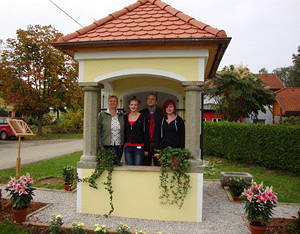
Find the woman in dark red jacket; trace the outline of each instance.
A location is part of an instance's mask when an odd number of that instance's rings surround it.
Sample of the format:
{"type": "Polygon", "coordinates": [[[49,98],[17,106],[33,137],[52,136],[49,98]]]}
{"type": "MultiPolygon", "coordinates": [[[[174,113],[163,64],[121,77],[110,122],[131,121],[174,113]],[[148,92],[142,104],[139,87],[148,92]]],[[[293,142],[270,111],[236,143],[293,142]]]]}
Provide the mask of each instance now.
{"type": "Polygon", "coordinates": [[[125,135],[124,146],[125,160],[127,165],[142,165],[144,155],[144,151],[148,151],[148,140],[147,138],[149,134],[145,126],[145,119],[143,115],[138,111],[139,106],[139,102],[136,98],[132,98],[129,102],[130,113],[129,113],[124,116],[125,128],[125,135]]]}

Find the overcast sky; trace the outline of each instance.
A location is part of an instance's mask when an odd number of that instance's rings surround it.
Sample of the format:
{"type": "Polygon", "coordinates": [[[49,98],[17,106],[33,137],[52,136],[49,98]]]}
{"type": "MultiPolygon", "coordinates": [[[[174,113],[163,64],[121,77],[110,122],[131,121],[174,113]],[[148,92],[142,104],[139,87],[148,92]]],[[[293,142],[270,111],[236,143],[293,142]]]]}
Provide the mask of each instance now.
{"type": "MultiPolygon", "coordinates": [[[[188,15],[213,27],[225,30],[228,36],[232,38],[219,67],[219,70],[226,65],[233,64],[243,64],[248,66],[252,72],[257,73],[262,67],[266,67],[269,72],[276,68],[292,65],[292,54],[297,53],[297,49],[300,44],[300,0],[211,0],[207,1],[201,0],[165,0],[166,3],[188,15]]],[[[0,9],[0,39],[15,38],[17,29],[26,29],[28,24],[35,25],[51,25],[64,34],[72,33],[81,27],[66,15],[48,0],[1,0],[0,9]]],[[[95,20],[101,19],[111,13],[121,9],[128,5],[137,2],[134,0],[51,0],[77,21],[84,26],[91,24],[95,20]]]]}

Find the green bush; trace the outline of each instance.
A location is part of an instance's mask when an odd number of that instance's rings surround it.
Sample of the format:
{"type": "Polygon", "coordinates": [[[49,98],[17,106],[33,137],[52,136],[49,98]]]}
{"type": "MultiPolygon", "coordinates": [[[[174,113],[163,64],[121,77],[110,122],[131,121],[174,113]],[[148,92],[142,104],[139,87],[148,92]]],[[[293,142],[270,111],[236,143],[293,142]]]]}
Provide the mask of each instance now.
{"type": "Polygon", "coordinates": [[[244,162],[250,165],[255,165],[264,166],[270,169],[277,169],[289,171],[300,174],[300,126],[270,125],[245,124],[224,122],[204,122],[204,155],[216,156],[226,158],[234,162],[244,162]]]}
{"type": "Polygon", "coordinates": [[[283,120],[283,124],[288,125],[296,125],[300,126],[300,116],[290,116],[292,117],[288,117],[283,120]]]}

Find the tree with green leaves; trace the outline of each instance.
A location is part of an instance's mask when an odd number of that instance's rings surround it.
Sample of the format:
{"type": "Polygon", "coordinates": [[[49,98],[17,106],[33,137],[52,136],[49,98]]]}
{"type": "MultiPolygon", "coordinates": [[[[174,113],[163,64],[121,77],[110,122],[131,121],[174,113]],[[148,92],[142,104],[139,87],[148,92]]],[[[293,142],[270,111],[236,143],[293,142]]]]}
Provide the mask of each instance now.
{"type": "Polygon", "coordinates": [[[273,69],[273,73],[275,73],[284,84],[285,86],[290,87],[300,87],[300,45],[298,48],[298,54],[293,54],[292,57],[293,65],[291,66],[273,69]]]}
{"type": "Polygon", "coordinates": [[[259,70],[259,74],[268,74],[268,70],[264,67],[259,70]]]}
{"type": "Polygon", "coordinates": [[[282,82],[285,86],[290,87],[292,86],[291,80],[290,79],[292,70],[292,66],[288,66],[288,67],[277,68],[273,70],[273,74],[274,72],[277,76],[282,82]]]}
{"type": "Polygon", "coordinates": [[[21,29],[17,30],[17,39],[8,39],[0,57],[0,90],[3,94],[3,98],[7,104],[12,104],[16,110],[24,114],[29,114],[38,118],[38,135],[42,135],[42,119],[44,114],[49,112],[51,107],[61,110],[72,107],[72,103],[78,103],[82,102],[82,92],[77,83],[78,66],[76,61],[69,56],[54,48],[51,44],[63,35],[51,26],[29,25],[25,31],[21,29]]]}
{"type": "Polygon", "coordinates": [[[253,114],[258,115],[258,111],[266,112],[265,106],[274,103],[275,99],[272,91],[265,87],[263,83],[256,74],[251,73],[247,67],[230,65],[229,67],[226,67],[213,78],[206,81],[205,84],[204,91],[208,92],[208,96],[216,100],[215,108],[216,114],[225,120],[232,121],[238,121],[241,117],[246,118],[253,114]]]}

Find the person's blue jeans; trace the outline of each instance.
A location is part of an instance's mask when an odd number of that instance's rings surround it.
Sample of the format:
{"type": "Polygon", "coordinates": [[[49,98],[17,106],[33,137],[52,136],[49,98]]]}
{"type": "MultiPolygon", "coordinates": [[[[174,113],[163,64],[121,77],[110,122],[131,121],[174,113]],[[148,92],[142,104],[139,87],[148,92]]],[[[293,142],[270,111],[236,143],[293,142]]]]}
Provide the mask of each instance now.
{"type": "Polygon", "coordinates": [[[125,157],[126,165],[142,165],[144,154],[144,147],[140,146],[129,146],[125,145],[124,148],[125,157]]]}

